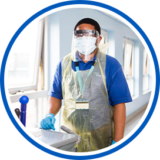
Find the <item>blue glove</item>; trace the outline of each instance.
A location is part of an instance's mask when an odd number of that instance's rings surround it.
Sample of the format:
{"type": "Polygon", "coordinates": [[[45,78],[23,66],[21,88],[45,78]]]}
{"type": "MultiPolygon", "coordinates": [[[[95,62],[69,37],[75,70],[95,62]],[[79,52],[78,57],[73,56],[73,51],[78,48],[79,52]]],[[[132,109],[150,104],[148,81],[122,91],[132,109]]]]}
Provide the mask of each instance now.
{"type": "Polygon", "coordinates": [[[47,114],[45,118],[42,120],[40,124],[42,129],[47,129],[45,130],[51,129],[55,130],[54,126],[56,119],[55,120],[55,115],[51,113],[50,113],[48,114],[47,114]]]}
{"type": "Polygon", "coordinates": [[[113,139],[112,141],[112,142],[111,146],[112,145],[116,143],[113,139]]]}

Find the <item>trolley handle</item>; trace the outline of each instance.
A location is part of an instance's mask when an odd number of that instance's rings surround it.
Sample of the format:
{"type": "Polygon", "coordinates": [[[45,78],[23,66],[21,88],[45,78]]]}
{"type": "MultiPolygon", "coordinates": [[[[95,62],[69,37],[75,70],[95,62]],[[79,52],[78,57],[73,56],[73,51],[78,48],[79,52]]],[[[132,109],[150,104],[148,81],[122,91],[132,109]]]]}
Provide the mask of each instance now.
{"type": "Polygon", "coordinates": [[[20,119],[20,113],[21,115],[19,108],[16,108],[15,111],[16,114],[19,119],[20,119]]]}

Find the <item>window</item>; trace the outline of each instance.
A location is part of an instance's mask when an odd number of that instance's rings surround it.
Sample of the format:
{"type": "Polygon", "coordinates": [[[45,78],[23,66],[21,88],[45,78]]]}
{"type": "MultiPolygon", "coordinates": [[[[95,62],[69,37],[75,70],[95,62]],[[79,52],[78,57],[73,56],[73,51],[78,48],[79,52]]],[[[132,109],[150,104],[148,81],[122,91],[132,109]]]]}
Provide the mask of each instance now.
{"type": "Polygon", "coordinates": [[[26,127],[39,127],[40,122],[45,115],[48,111],[47,105],[48,105],[48,68],[48,19],[46,16],[45,18],[37,22],[30,26],[26,27],[26,32],[20,38],[16,43],[11,52],[11,56],[9,57],[8,68],[8,80],[9,92],[14,94],[10,94],[11,105],[12,109],[20,108],[19,98],[23,95],[29,96],[29,103],[27,104],[27,108],[26,127]],[[25,92],[16,92],[21,90],[25,92]]]}
{"type": "Polygon", "coordinates": [[[133,58],[134,42],[132,40],[124,38],[126,39],[124,39],[123,50],[123,57],[124,55],[123,68],[124,74],[125,76],[130,90],[131,96],[134,96],[134,82],[133,67],[133,58]]]}
{"type": "Polygon", "coordinates": [[[44,19],[43,19],[39,21],[34,21],[25,28],[19,36],[15,42],[10,52],[10,53],[7,64],[8,70],[8,82],[9,92],[11,93],[15,93],[19,91],[33,90],[37,90],[38,82],[39,67],[41,63],[40,64],[42,55],[44,30],[44,19]]]}
{"type": "Polygon", "coordinates": [[[143,92],[147,91],[148,89],[149,91],[149,63],[148,54],[144,48],[143,57],[143,92]]]}

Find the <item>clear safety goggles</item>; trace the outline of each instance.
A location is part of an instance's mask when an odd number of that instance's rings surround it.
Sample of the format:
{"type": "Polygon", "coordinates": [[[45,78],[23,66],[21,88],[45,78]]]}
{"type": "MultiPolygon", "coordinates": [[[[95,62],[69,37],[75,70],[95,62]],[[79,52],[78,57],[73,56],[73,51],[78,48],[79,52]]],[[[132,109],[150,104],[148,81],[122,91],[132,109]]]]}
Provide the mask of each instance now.
{"type": "Polygon", "coordinates": [[[74,31],[74,37],[77,38],[85,36],[86,37],[99,37],[99,35],[98,31],[94,30],[78,30],[74,31]]]}

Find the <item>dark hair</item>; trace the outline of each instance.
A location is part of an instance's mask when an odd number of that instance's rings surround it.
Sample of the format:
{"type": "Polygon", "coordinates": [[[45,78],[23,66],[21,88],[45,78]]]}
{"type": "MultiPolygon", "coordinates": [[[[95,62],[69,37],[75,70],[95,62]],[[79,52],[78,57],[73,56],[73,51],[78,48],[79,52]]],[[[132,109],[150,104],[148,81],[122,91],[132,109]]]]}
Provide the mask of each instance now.
{"type": "Polygon", "coordinates": [[[85,18],[81,20],[76,24],[76,25],[74,29],[74,32],[76,30],[77,26],[81,25],[79,24],[85,24],[83,23],[87,24],[90,24],[94,26],[95,27],[95,31],[96,29],[99,33],[99,36],[101,34],[101,30],[99,24],[94,20],[90,18],[85,18]]]}

